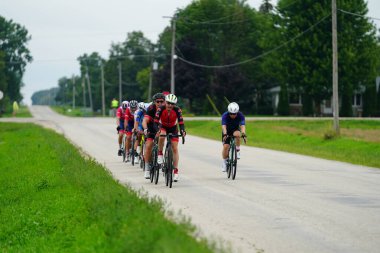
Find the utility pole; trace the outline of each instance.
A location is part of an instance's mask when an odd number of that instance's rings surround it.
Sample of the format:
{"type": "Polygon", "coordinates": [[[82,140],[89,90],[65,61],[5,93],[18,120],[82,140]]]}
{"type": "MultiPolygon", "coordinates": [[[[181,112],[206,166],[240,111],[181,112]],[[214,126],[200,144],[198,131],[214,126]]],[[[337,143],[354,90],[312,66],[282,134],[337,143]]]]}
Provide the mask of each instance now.
{"type": "Polygon", "coordinates": [[[88,68],[86,65],[86,75],[88,87],[89,96],[90,104],[91,111],[93,112],[93,108],[92,97],[91,86],[88,72],[88,68]]]}
{"type": "Polygon", "coordinates": [[[340,133],[339,126],[339,100],[338,91],[338,62],[337,41],[337,15],[336,0],[332,0],[332,36],[333,58],[333,106],[334,126],[334,130],[337,135],[341,134],[340,133]]]}
{"type": "Polygon", "coordinates": [[[82,76],[82,82],[83,96],[83,105],[85,109],[86,107],[86,102],[85,87],[85,80],[82,76]]]}
{"type": "Polygon", "coordinates": [[[120,58],[118,63],[119,77],[119,105],[121,105],[122,101],[122,68],[120,58]]]}
{"type": "Polygon", "coordinates": [[[104,83],[104,73],[103,64],[101,64],[101,81],[102,97],[102,114],[104,118],[105,115],[105,98],[104,83]]]}
{"type": "Polygon", "coordinates": [[[152,88],[153,72],[153,50],[151,47],[150,56],[150,71],[149,82],[148,97],[147,101],[150,101],[152,97],[152,88]]]}
{"type": "Polygon", "coordinates": [[[75,92],[76,94],[75,85],[75,78],[76,77],[72,76],[72,81],[73,89],[72,94],[73,92],[73,109],[75,109],[75,94],[76,96],[75,92]]]}
{"type": "Polygon", "coordinates": [[[175,68],[174,64],[175,58],[175,42],[176,24],[176,17],[174,14],[174,16],[172,19],[172,35],[171,60],[171,93],[174,94],[175,94],[175,68]]]}

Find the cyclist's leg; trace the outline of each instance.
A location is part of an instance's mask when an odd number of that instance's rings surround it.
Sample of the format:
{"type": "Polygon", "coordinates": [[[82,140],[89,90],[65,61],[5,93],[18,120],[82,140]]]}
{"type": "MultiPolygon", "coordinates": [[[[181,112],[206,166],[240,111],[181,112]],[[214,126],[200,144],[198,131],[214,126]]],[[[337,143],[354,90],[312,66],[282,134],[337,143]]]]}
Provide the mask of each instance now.
{"type": "Polygon", "coordinates": [[[131,147],[131,142],[132,132],[127,131],[126,134],[127,135],[126,142],[126,147],[125,147],[128,154],[131,147]]]}
{"type": "Polygon", "coordinates": [[[235,130],[237,131],[234,131],[233,135],[235,136],[235,140],[237,155],[237,159],[240,159],[240,149],[241,137],[240,139],[241,134],[240,130],[235,130]]]}
{"type": "MultiPolygon", "coordinates": [[[[161,152],[162,154],[164,144],[165,142],[165,138],[167,137],[163,136],[164,137],[160,136],[159,139],[158,144],[158,148],[159,152],[161,152]]],[[[160,131],[160,135],[166,135],[167,133],[166,129],[163,127],[161,127],[160,131]]]]}
{"type": "Polygon", "coordinates": [[[233,136],[235,136],[235,142],[237,147],[240,147],[240,138],[241,134],[240,130],[237,130],[233,132],[233,136]]]}
{"type": "MultiPolygon", "coordinates": [[[[163,147],[165,142],[165,138],[167,137],[161,136],[159,137],[158,146],[158,160],[157,160],[159,164],[162,164],[163,162],[163,147]]],[[[167,133],[165,128],[163,127],[161,127],[160,131],[160,135],[166,135],[167,133]]]]}

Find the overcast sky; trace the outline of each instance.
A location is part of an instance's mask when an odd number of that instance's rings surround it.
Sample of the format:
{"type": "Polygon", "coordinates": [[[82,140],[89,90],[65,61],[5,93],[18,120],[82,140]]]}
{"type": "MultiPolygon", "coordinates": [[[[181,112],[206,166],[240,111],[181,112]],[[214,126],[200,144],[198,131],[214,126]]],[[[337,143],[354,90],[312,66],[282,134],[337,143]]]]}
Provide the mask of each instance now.
{"type": "MultiPolygon", "coordinates": [[[[31,97],[34,92],[58,86],[58,79],[64,76],[79,75],[79,65],[76,58],[85,53],[99,52],[103,58],[108,58],[108,52],[112,42],[118,43],[124,41],[128,32],[137,31],[142,31],[146,37],[155,43],[165,27],[169,25],[170,20],[162,17],[173,15],[176,9],[186,7],[192,0],[84,0],[0,0],[0,15],[24,26],[32,36],[32,40],[27,44],[34,59],[32,63],[28,65],[23,79],[25,86],[22,90],[25,103],[31,104],[31,97]]],[[[369,16],[380,18],[380,0],[368,0],[369,16]]],[[[247,0],[248,4],[257,9],[262,0],[247,0]]],[[[380,21],[376,21],[377,27],[380,28],[380,21]]],[[[271,1],[276,4],[277,0],[271,1]]]]}

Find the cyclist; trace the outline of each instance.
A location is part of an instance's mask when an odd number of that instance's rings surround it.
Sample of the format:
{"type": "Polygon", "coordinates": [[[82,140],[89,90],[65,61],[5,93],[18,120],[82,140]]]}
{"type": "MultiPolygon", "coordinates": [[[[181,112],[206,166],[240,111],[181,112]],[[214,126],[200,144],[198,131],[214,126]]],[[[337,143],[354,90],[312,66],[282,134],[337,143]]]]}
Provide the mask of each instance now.
{"type": "Polygon", "coordinates": [[[124,132],[124,127],[125,113],[129,105],[129,102],[127,101],[123,101],[121,106],[117,109],[116,114],[116,118],[117,130],[119,135],[118,139],[119,147],[118,156],[121,156],[122,154],[122,140],[124,132]]]}
{"type": "MultiPolygon", "coordinates": [[[[146,114],[146,110],[150,105],[152,103],[148,103],[140,102],[138,105],[138,110],[135,111],[134,116],[134,127],[132,132],[136,132],[137,136],[136,141],[133,145],[134,145],[134,148],[136,151],[138,155],[140,152],[141,146],[140,148],[141,138],[144,132],[143,131],[142,123],[144,118],[145,112],[146,114]]],[[[135,159],[135,163],[137,163],[139,159],[135,159]]],[[[138,156],[134,157],[137,158],[137,157],[138,156]]]]}
{"type": "Polygon", "coordinates": [[[129,160],[129,152],[131,148],[131,144],[132,130],[134,127],[134,114],[137,109],[138,105],[138,103],[136,100],[132,100],[129,102],[129,106],[126,110],[125,115],[125,121],[124,126],[125,124],[125,129],[127,137],[126,142],[127,160],[126,162],[130,161],[129,160]]]}
{"type": "Polygon", "coordinates": [[[156,137],[157,130],[154,126],[154,118],[158,107],[165,103],[165,96],[161,93],[156,93],[153,97],[153,103],[147,108],[142,125],[144,130],[144,133],[146,137],[146,141],[144,157],[145,165],[145,172],[144,177],[147,179],[151,178],[150,177],[150,172],[149,174],[150,169],[149,164],[153,147],[154,141],[155,135],[156,137]]]}
{"type": "MultiPolygon", "coordinates": [[[[177,97],[173,94],[169,94],[165,96],[165,100],[166,104],[161,106],[157,110],[156,115],[154,120],[156,125],[161,123],[160,135],[165,135],[169,133],[176,135],[178,134],[178,124],[180,128],[180,133],[185,137],[186,133],[181,110],[176,104],[177,102],[177,97]]],[[[172,140],[173,155],[174,175],[174,182],[177,182],[179,180],[178,169],[179,156],[178,147],[178,137],[174,137],[170,140],[172,140]]],[[[163,148],[165,140],[165,136],[160,136],[158,144],[158,163],[161,164],[163,163],[163,148]]]]}
{"type": "Polygon", "coordinates": [[[112,117],[115,117],[116,116],[116,112],[118,108],[119,102],[115,99],[117,98],[113,98],[113,100],[111,102],[112,113],[112,117]]]}
{"type": "Polygon", "coordinates": [[[223,160],[222,165],[222,172],[226,172],[228,153],[230,138],[231,135],[235,136],[236,141],[237,159],[240,159],[240,137],[246,138],[245,129],[245,118],[243,114],[239,110],[239,105],[235,102],[233,102],[228,105],[228,111],[222,114],[222,139],[223,145],[222,156],[223,160]]]}

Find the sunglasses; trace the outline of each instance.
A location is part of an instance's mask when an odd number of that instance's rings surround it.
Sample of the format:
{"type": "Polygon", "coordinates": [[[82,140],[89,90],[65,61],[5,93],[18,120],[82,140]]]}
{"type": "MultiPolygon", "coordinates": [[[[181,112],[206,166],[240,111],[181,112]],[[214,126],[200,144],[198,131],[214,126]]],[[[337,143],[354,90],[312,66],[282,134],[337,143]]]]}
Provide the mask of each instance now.
{"type": "Polygon", "coordinates": [[[229,115],[237,115],[237,113],[229,113],[229,115]]]}
{"type": "Polygon", "coordinates": [[[167,101],[167,105],[172,105],[172,106],[176,104],[168,102],[167,101]]]}
{"type": "Polygon", "coordinates": [[[157,100],[154,102],[159,103],[164,103],[164,100],[157,100]]]}

